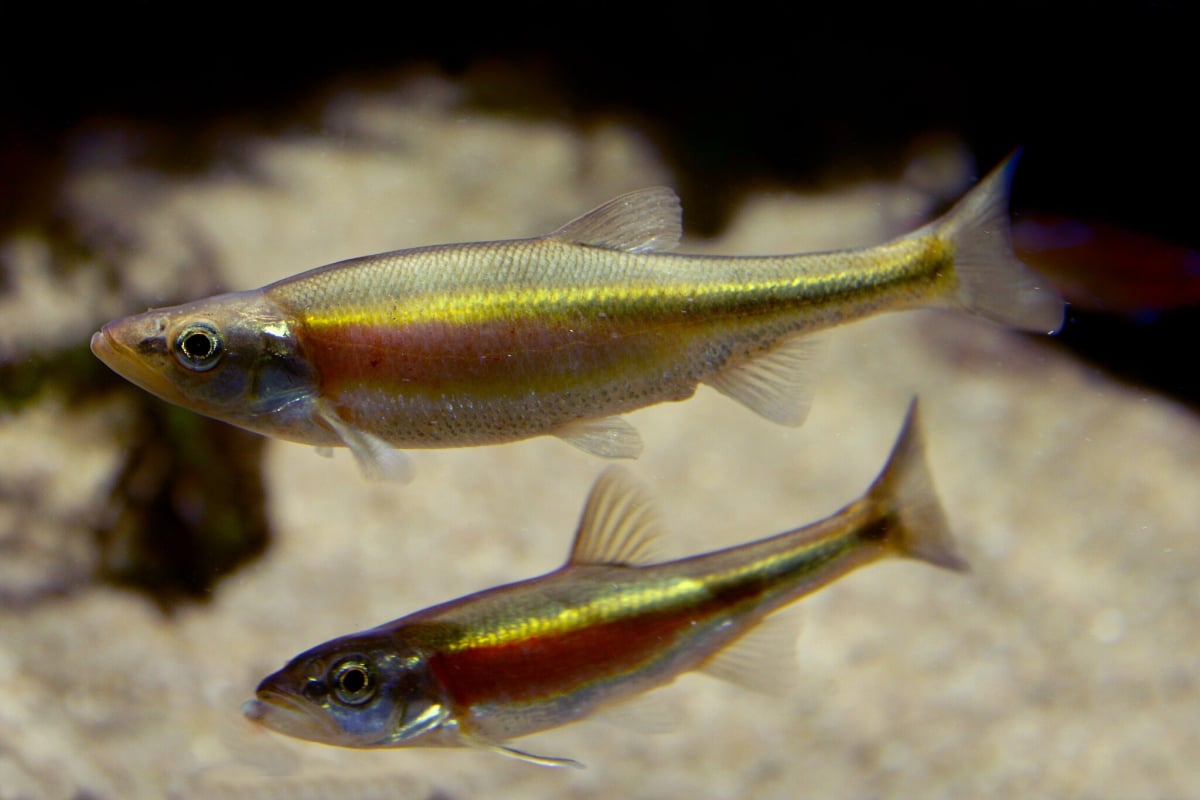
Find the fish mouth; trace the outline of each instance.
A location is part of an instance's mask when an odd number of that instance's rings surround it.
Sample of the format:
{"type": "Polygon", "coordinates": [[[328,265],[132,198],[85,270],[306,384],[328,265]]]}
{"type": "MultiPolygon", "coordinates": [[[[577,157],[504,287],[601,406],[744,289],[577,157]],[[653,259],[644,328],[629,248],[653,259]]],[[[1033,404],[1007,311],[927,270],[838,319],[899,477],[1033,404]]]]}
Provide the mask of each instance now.
{"type": "Polygon", "coordinates": [[[339,729],[332,718],[309,705],[287,694],[261,688],[254,698],[244,702],[240,710],[247,719],[280,733],[297,738],[328,744],[339,744],[342,737],[339,729]]]}
{"type": "Polygon", "coordinates": [[[119,330],[125,321],[118,321],[104,325],[101,330],[93,334],[90,341],[90,349],[95,356],[116,373],[137,386],[171,403],[186,405],[184,397],[166,376],[125,341],[128,337],[122,334],[130,331],[119,330]]]}
{"type": "Polygon", "coordinates": [[[117,369],[114,365],[119,359],[117,343],[113,339],[107,325],[99,331],[93,334],[90,340],[90,348],[93,354],[110,368],[117,369]]]}

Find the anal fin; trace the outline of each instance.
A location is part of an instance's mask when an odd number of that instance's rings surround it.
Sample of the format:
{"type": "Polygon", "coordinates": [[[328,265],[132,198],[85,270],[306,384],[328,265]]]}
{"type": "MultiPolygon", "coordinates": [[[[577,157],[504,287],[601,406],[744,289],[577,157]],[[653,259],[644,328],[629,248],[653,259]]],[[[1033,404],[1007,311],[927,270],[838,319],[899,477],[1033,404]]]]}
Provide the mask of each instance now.
{"type": "Polygon", "coordinates": [[[813,375],[824,348],[819,337],[797,335],[785,339],[770,349],[745,362],[723,370],[705,380],[713,388],[771,421],[793,427],[801,425],[807,417],[811,405],[814,385],[813,375]]]}
{"type": "Polygon", "coordinates": [[[700,668],[702,672],[754,691],[772,696],[785,696],[794,688],[797,677],[796,662],[796,645],[802,618],[800,609],[788,608],[764,619],[739,639],[717,653],[700,668]]]}

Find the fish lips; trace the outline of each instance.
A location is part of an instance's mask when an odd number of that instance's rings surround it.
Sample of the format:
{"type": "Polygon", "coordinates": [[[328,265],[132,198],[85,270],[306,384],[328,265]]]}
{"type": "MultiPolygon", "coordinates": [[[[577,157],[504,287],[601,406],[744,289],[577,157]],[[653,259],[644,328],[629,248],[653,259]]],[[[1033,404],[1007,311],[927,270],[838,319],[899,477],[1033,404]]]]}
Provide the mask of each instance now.
{"type": "Polygon", "coordinates": [[[240,709],[247,719],[280,733],[297,738],[327,744],[340,744],[341,733],[335,721],[326,714],[287,693],[259,687],[255,698],[246,701],[240,709]]]}
{"type": "Polygon", "coordinates": [[[165,342],[160,332],[156,336],[145,329],[152,325],[159,328],[159,324],[145,319],[145,315],[110,322],[91,336],[90,347],[93,354],[112,370],[135,385],[169,402],[187,407],[189,403],[185,397],[165,374],[144,352],[148,349],[157,350],[165,349],[165,342]],[[152,343],[159,346],[148,347],[152,343]]]}

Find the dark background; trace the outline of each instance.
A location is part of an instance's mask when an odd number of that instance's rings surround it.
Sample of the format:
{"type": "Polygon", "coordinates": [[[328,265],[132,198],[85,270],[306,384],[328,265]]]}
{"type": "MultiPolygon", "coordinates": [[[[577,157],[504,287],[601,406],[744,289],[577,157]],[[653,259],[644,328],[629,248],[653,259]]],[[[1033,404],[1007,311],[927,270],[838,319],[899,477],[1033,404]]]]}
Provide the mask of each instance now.
{"type": "MultiPolygon", "coordinates": [[[[897,175],[912,140],[931,131],[958,134],[987,168],[1017,146],[1025,146],[1013,207],[1115,224],[1196,250],[1200,248],[1197,226],[1197,16],[1181,3],[1130,3],[1109,7],[963,3],[919,7],[828,6],[721,4],[704,11],[699,4],[504,6],[283,6],[273,9],[220,6],[155,6],[77,11],[29,8],[8,12],[0,64],[7,87],[0,115],[0,226],[34,223],[52,204],[55,182],[67,163],[71,143],[112,122],[141,126],[177,143],[174,168],[204,170],[204,155],[230,121],[269,131],[317,96],[341,86],[377,84],[416,64],[471,82],[473,102],[484,108],[583,123],[620,116],[642,126],[674,165],[693,231],[713,232],[742,186],[805,184],[833,168],[897,175]]],[[[1073,308],[1059,342],[1131,379],[1200,403],[1189,355],[1199,329],[1195,307],[1114,315],[1073,308]]]]}

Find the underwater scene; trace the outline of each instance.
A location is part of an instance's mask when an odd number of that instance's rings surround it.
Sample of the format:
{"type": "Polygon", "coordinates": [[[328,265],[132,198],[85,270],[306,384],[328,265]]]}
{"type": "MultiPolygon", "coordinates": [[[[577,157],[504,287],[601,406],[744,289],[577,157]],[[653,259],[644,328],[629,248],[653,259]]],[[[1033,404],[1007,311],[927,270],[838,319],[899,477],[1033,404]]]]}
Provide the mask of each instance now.
{"type": "Polygon", "coordinates": [[[980,151],[949,128],[912,135],[888,152],[816,167],[802,180],[739,178],[717,197],[704,193],[732,171],[696,172],[720,158],[680,159],[644,116],[518,113],[496,97],[546,105],[555,85],[421,68],[315,91],[264,116],[216,123],[191,136],[121,118],[91,120],[71,134],[31,213],[11,211],[0,249],[0,800],[144,798],[572,798],[1185,797],[1200,794],[1200,647],[1199,418],[1188,382],[1156,384],[1136,355],[1095,360],[1104,338],[1071,340],[1095,313],[1109,336],[1200,303],[1200,259],[1190,242],[1019,208],[1025,164],[1042,184],[1055,181],[1055,163],[1019,140],[980,151]]]}

